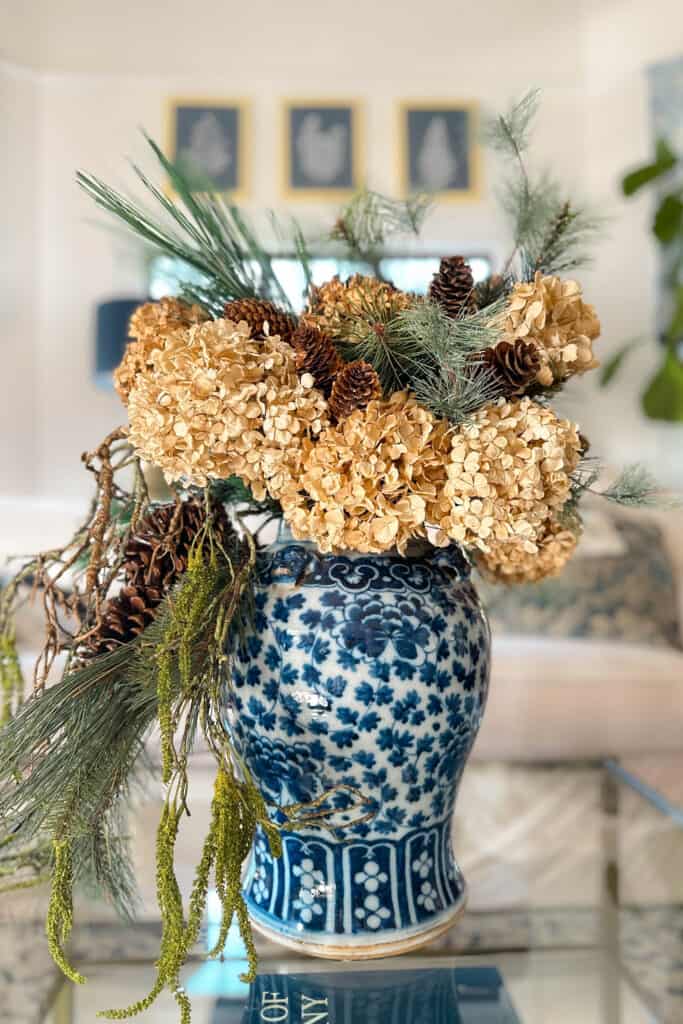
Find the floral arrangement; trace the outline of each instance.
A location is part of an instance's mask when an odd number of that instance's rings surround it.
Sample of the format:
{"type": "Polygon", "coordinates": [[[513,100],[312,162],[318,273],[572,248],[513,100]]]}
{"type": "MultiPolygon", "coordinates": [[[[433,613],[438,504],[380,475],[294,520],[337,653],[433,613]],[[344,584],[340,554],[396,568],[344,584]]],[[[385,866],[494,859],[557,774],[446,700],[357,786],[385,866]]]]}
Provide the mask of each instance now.
{"type": "MultiPolygon", "coordinates": [[[[172,228],[87,174],[79,182],[97,202],[162,251],[187,262],[201,276],[179,296],[145,304],[131,318],[129,344],[114,379],[129,421],[83,459],[96,480],[96,496],[81,528],[62,549],[41,554],[24,564],[0,597],[0,672],[4,705],[0,745],[0,821],[3,874],[26,884],[52,879],[46,931],[54,959],[71,979],[83,981],[67,960],[74,883],[91,882],[128,914],[134,895],[122,818],[151,727],[158,722],[162,740],[161,777],[167,793],[158,832],[157,887],[163,927],[157,982],[145,1001],[104,1014],[118,1020],[144,1010],[165,987],[174,993],[185,1022],[191,1013],[179,972],[197,939],[211,876],[224,906],[221,933],[212,955],[219,955],[235,914],[246,942],[253,978],[256,956],[240,888],[240,870],[261,824],[276,854],[281,834],[221,725],[220,692],[230,665],[231,640],[250,611],[250,580],[259,556],[259,539],[244,527],[243,513],[284,518],[296,539],[310,541],[322,552],[392,550],[409,557],[412,543],[461,546],[485,574],[513,584],[558,573],[575,549],[581,530],[578,499],[597,482],[597,470],[578,426],[552,411],[550,400],[569,379],[594,368],[600,321],[570,273],[582,260],[581,247],[596,225],[563,199],[549,178],[532,179],[523,157],[535,100],[530,96],[490,126],[491,143],[513,156],[518,168],[508,185],[507,203],[513,219],[514,250],[502,272],[476,284],[466,261],[458,255],[444,257],[426,296],[408,295],[373,273],[309,285],[301,314],[290,309],[269,258],[236,208],[204,191],[150,143],[179,200],[171,199],[138,172],[172,228]],[[188,759],[199,731],[215,755],[217,769],[211,825],[186,912],[173,869],[173,849],[187,807],[188,759]],[[11,614],[31,594],[40,594],[46,611],[47,639],[37,666],[34,693],[25,704],[11,614]],[[151,501],[143,470],[146,463],[162,469],[173,495],[165,504],[151,501]],[[51,675],[58,654],[66,659],[57,683],[51,675]]],[[[398,203],[364,190],[342,212],[331,237],[372,266],[391,231],[418,231],[429,206],[422,197],[398,203]]],[[[627,470],[604,496],[630,504],[650,500],[654,490],[646,473],[627,470]]],[[[279,807],[280,829],[312,819],[321,826],[320,808],[279,807]]],[[[306,241],[296,228],[294,244],[307,271],[306,241]]]]}

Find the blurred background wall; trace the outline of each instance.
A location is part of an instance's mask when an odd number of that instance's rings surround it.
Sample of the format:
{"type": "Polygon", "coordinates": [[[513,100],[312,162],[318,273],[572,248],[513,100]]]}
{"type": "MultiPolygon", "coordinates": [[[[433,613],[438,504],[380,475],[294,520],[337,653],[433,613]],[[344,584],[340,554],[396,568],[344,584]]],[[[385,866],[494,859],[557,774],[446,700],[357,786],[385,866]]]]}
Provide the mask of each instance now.
{"type": "MultiPolygon", "coordinates": [[[[577,4],[490,0],[485,6],[435,0],[337,4],[306,0],[287,5],[271,0],[239,4],[211,1],[191,5],[171,0],[162,7],[124,0],[110,6],[75,0],[35,0],[3,10],[0,38],[0,121],[3,131],[0,177],[3,199],[0,299],[3,314],[0,460],[5,494],[77,496],[89,490],[78,455],[123,418],[116,396],[97,390],[92,380],[94,311],[99,300],[145,290],[145,255],[139,246],[99,216],[73,183],[76,168],[90,169],[111,184],[132,188],[125,157],[147,162],[140,126],[163,143],[169,97],[245,98],[251,101],[251,195],[244,205],[260,215],[265,208],[286,209],[279,192],[281,101],[289,97],[358,99],[364,106],[365,162],[369,187],[398,193],[397,104],[402,99],[473,99],[487,111],[503,107],[533,86],[544,92],[532,153],[534,164],[550,164],[571,190],[613,218],[592,268],[580,274],[588,300],[596,304],[603,322],[602,357],[629,337],[653,335],[655,255],[649,232],[651,207],[647,198],[623,202],[618,191],[622,172],[650,155],[646,67],[681,51],[671,31],[679,0],[585,0],[577,4]]],[[[595,381],[576,381],[565,405],[593,437],[595,449],[613,463],[643,459],[669,484],[683,484],[682,429],[645,421],[637,401],[646,376],[658,361],[655,345],[644,344],[613,389],[595,401],[595,381]]],[[[431,251],[487,250],[498,264],[506,255],[508,236],[494,198],[498,170],[486,154],[482,199],[438,206],[428,221],[421,245],[431,251]]],[[[312,232],[329,227],[335,208],[299,202],[290,208],[312,232]]]]}

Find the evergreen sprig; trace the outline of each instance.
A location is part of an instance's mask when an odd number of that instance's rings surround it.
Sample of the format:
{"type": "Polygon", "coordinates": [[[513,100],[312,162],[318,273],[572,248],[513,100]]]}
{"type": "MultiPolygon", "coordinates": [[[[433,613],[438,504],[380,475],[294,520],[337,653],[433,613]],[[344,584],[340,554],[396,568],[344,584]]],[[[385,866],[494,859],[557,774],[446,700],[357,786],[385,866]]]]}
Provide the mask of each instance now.
{"type": "Polygon", "coordinates": [[[266,251],[236,205],[226,201],[212,189],[210,181],[201,178],[192,170],[172,163],[150,137],[145,137],[177,200],[155,185],[137,165],[133,164],[133,171],[158,209],[166,214],[172,226],[168,227],[154,214],[110,187],[94,175],[82,172],[77,173],[77,182],[97,205],[122,221],[136,234],[165,254],[182,260],[205,276],[203,284],[185,284],[184,293],[213,313],[228,301],[240,298],[261,298],[275,301],[288,308],[288,298],[273,269],[272,258],[266,251]]]}
{"type": "Polygon", "coordinates": [[[522,278],[529,279],[536,271],[558,274],[586,265],[590,260],[590,246],[604,226],[604,219],[568,200],[557,180],[547,173],[532,174],[524,157],[530,143],[534,119],[538,109],[540,93],[535,90],[528,93],[506,113],[489,119],[484,128],[484,142],[510,160],[515,168],[501,189],[501,203],[512,225],[514,248],[506,266],[506,272],[519,255],[522,278]]]}
{"type": "Polygon", "coordinates": [[[390,237],[397,234],[418,234],[433,202],[430,196],[421,193],[404,200],[395,200],[369,189],[360,189],[342,210],[331,233],[331,239],[344,241],[355,258],[372,260],[390,237]]]}
{"type": "Polygon", "coordinates": [[[625,468],[609,487],[598,493],[612,503],[628,507],[655,506],[661,504],[662,498],[661,490],[653,476],[641,464],[634,464],[625,468]]]}
{"type": "Polygon", "coordinates": [[[505,395],[505,385],[497,375],[489,368],[473,361],[456,372],[442,368],[440,375],[436,377],[428,377],[416,381],[415,392],[417,400],[438,417],[443,417],[451,421],[454,426],[459,426],[468,421],[477,410],[505,395]]]}
{"type": "Polygon", "coordinates": [[[500,299],[485,308],[455,319],[447,315],[439,304],[431,301],[420,301],[396,315],[394,330],[409,350],[413,365],[419,365],[424,358],[452,369],[459,369],[472,355],[496,344],[500,338],[501,325],[505,307],[505,299],[500,299]]]}
{"type": "Polygon", "coordinates": [[[390,335],[394,341],[393,358],[401,366],[403,385],[413,390],[419,402],[438,416],[444,416],[457,425],[463,424],[480,407],[498,398],[502,393],[502,386],[490,370],[477,361],[477,353],[496,344],[500,336],[500,321],[506,300],[502,299],[485,308],[457,319],[450,318],[437,303],[422,301],[395,316],[390,335]]]}
{"type": "Polygon", "coordinates": [[[404,389],[413,390],[419,402],[438,416],[445,416],[457,425],[466,421],[476,409],[500,396],[501,386],[489,369],[477,363],[476,354],[496,344],[500,335],[500,322],[505,303],[502,299],[481,310],[457,319],[450,318],[439,305],[428,300],[422,300],[396,313],[380,302],[375,310],[369,295],[367,308],[357,309],[345,329],[346,342],[340,345],[346,358],[364,360],[375,368],[385,395],[404,389]]]}

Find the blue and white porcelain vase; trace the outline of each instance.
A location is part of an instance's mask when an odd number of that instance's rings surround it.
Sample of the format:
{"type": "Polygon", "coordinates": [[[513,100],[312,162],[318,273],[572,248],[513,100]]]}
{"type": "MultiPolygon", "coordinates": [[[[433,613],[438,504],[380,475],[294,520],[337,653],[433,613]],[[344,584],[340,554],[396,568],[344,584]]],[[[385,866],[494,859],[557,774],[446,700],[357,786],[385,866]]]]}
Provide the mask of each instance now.
{"type": "Polygon", "coordinates": [[[406,558],[393,553],[320,555],[312,544],[295,541],[281,528],[278,540],[261,558],[255,587],[256,615],[235,656],[231,687],[226,688],[226,720],[235,745],[280,824],[279,807],[308,803],[306,825],[283,833],[283,856],[273,859],[264,834],[258,834],[245,883],[246,902],[254,926],[267,937],[317,956],[345,959],[379,957],[408,951],[444,932],[465,905],[465,884],[452,851],[452,820],[458,785],[484,712],[489,680],[490,633],[464,555],[456,548],[406,558]]]}

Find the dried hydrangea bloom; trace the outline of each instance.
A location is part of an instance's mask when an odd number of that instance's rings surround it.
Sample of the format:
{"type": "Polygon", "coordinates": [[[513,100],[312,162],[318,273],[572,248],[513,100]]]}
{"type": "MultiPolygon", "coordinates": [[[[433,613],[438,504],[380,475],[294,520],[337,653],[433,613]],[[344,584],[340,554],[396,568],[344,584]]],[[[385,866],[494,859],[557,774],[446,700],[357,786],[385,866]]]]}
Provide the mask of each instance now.
{"type": "Polygon", "coordinates": [[[207,321],[210,317],[199,305],[186,303],[174,297],[164,297],[158,301],[146,303],[137,308],[131,317],[129,325],[129,336],[141,341],[147,341],[172,330],[189,327],[193,324],[207,321]]]}
{"type": "Polygon", "coordinates": [[[319,432],[327,421],[325,400],[308,377],[300,379],[296,373],[293,350],[277,336],[257,341],[251,340],[248,325],[223,319],[211,321],[169,333],[161,346],[151,351],[149,364],[139,373],[129,398],[130,440],[142,458],[160,467],[170,482],[181,478],[203,487],[210,478],[224,479],[235,473],[251,485],[256,498],[264,498],[266,475],[275,473],[280,461],[297,464],[298,450],[306,436],[319,432]]]}
{"type": "Polygon", "coordinates": [[[367,321],[371,328],[378,316],[384,321],[414,303],[414,297],[395,288],[390,284],[373,277],[356,274],[343,283],[337,276],[320,286],[312,288],[308,307],[302,317],[303,322],[314,325],[333,337],[342,338],[346,337],[349,321],[367,321]]]}
{"type": "Polygon", "coordinates": [[[445,485],[444,460],[448,450],[444,430],[430,413],[404,392],[397,392],[388,400],[374,400],[363,410],[355,410],[339,426],[326,426],[314,444],[307,440],[302,447],[300,470],[273,493],[280,501],[295,538],[312,540],[322,552],[350,549],[375,553],[395,548],[402,552],[410,538],[425,535],[426,506],[445,485]]]}
{"type": "Polygon", "coordinates": [[[436,542],[445,545],[451,540],[487,552],[494,544],[514,540],[529,555],[536,554],[539,537],[544,536],[547,522],[569,497],[571,475],[579,462],[582,445],[577,427],[569,421],[561,420],[549,409],[527,398],[514,401],[500,400],[477,411],[470,421],[452,433],[450,454],[446,469],[447,481],[442,491],[428,509],[428,521],[439,526],[436,542]]]}
{"type": "Polygon", "coordinates": [[[509,298],[504,328],[504,340],[524,339],[533,341],[539,348],[542,360],[537,379],[545,387],[574,374],[582,373],[599,365],[593,356],[592,343],[600,334],[600,323],[593,306],[583,302],[581,286],[575,281],[562,279],[537,272],[533,281],[516,284],[509,298]]]}
{"type": "Polygon", "coordinates": [[[208,315],[197,305],[189,305],[175,298],[167,297],[157,302],[146,303],[137,308],[130,319],[129,332],[131,340],[126,347],[122,361],[114,372],[114,386],[124,404],[127,404],[129,394],[139,373],[149,365],[149,357],[152,351],[163,343],[163,339],[171,332],[185,329],[193,324],[207,321],[208,315]]]}
{"type": "Polygon", "coordinates": [[[573,555],[576,549],[578,538],[576,533],[564,527],[554,520],[550,520],[546,525],[545,533],[537,540],[537,550],[533,553],[528,552],[523,545],[510,541],[491,545],[487,552],[480,552],[477,557],[477,563],[484,574],[500,582],[513,583],[531,583],[559,574],[573,555]]]}

